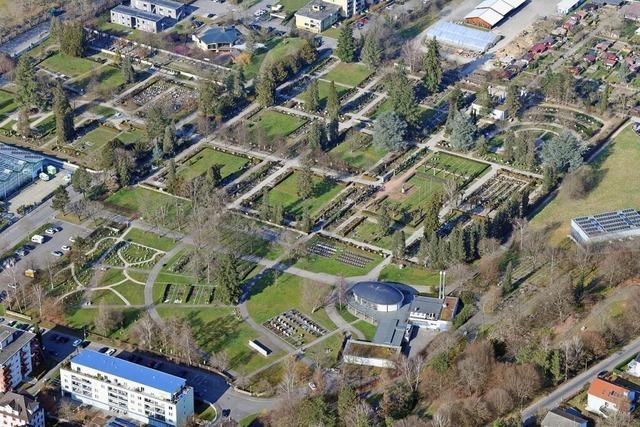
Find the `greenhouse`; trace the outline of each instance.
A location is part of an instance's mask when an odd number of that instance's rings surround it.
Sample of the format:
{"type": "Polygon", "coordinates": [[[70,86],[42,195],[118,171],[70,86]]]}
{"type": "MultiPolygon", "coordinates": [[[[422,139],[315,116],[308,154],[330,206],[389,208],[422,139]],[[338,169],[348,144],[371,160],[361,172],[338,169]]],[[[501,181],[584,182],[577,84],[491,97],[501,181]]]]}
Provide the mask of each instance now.
{"type": "Polygon", "coordinates": [[[467,50],[483,53],[496,44],[501,37],[488,31],[478,30],[454,23],[443,21],[439,21],[427,30],[427,38],[434,38],[439,42],[443,44],[467,50]]]}
{"type": "Polygon", "coordinates": [[[44,157],[18,148],[3,144],[0,144],[0,200],[3,200],[26,184],[31,182],[37,178],[43,167],[44,157]]]}

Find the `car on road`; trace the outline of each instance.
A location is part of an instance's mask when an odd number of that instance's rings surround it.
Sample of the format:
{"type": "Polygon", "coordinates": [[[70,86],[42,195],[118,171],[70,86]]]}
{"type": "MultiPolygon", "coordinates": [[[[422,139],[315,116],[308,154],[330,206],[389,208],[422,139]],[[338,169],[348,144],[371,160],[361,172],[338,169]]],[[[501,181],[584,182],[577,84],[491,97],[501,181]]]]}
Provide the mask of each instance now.
{"type": "Polygon", "coordinates": [[[208,13],[206,17],[210,19],[214,18],[217,15],[214,13],[208,13]]]}
{"type": "Polygon", "coordinates": [[[112,356],[117,352],[117,350],[113,348],[111,348],[106,351],[106,353],[107,355],[112,356]]]}
{"type": "Polygon", "coordinates": [[[71,246],[67,245],[63,245],[61,248],[61,249],[63,252],[67,252],[71,250],[71,246]]]}
{"type": "Polygon", "coordinates": [[[55,257],[62,257],[63,255],[64,254],[60,251],[56,250],[57,251],[52,251],[51,254],[52,255],[55,257]]]}
{"type": "Polygon", "coordinates": [[[75,339],[77,340],[74,340],[72,344],[74,348],[75,347],[79,347],[83,342],[83,340],[79,339],[75,339]]]}
{"type": "Polygon", "coordinates": [[[45,233],[49,235],[54,235],[56,232],[57,231],[53,228],[49,228],[45,230],[45,233]]]}
{"type": "Polygon", "coordinates": [[[109,352],[109,348],[107,347],[103,347],[98,350],[99,353],[103,353],[103,354],[107,352],[108,350],[109,352]]]}
{"type": "Polygon", "coordinates": [[[15,252],[17,256],[23,257],[25,256],[30,252],[24,248],[20,248],[15,252]]]}

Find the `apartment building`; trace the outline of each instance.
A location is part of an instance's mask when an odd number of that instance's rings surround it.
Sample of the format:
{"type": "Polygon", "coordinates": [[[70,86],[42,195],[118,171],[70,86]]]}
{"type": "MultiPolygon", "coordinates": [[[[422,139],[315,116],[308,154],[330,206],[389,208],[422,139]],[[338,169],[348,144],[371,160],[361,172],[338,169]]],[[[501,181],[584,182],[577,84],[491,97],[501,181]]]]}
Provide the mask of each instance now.
{"type": "Polygon", "coordinates": [[[45,420],[44,411],[37,400],[22,394],[7,392],[0,395],[0,425],[6,427],[45,427],[45,420]]]}
{"type": "Polygon", "coordinates": [[[365,9],[365,0],[323,0],[330,3],[340,7],[341,13],[343,17],[350,17],[358,14],[365,9]]]}
{"type": "Polygon", "coordinates": [[[184,4],[175,1],[167,0],[131,0],[131,7],[136,9],[141,10],[158,15],[178,20],[182,18],[184,14],[184,4]]]}
{"type": "Polygon", "coordinates": [[[300,8],[295,14],[295,23],[297,28],[318,34],[331,27],[334,23],[338,21],[340,17],[340,7],[334,4],[319,0],[315,0],[300,8]]]}
{"type": "Polygon", "coordinates": [[[115,7],[111,11],[111,22],[131,28],[147,32],[156,33],[162,30],[164,17],[162,16],[125,6],[120,5],[115,7]]]}
{"type": "Polygon", "coordinates": [[[188,420],[194,413],[194,393],[192,388],[186,385],[186,380],[175,376],[121,359],[86,349],[70,360],[69,364],[60,370],[62,394],[94,407],[153,426],[185,426],[188,420]]]}
{"type": "Polygon", "coordinates": [[[25,331],[4,325],[0,325],[0,392],[7,392],[12,390],[25,380],[32,372],[34,367],[38,365],[41,359],[40,347],[35,334],[25,331]]]}

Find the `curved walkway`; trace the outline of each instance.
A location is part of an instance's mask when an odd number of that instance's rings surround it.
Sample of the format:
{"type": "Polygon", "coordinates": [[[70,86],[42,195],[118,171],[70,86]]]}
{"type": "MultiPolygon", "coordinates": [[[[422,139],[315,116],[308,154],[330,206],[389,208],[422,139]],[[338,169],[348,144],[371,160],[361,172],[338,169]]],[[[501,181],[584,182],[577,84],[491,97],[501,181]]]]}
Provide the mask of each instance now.
{"type": "Polygon", "coordinates": [[[153,299],[153,286],[163,266],[180,251],[186,247],[186,243],[178,243],[174,248],[164,254],[153,267],[146,281],[144,289],[144,302],[152,319],[160,326],[164,326],[164,321],[159,314],[155,306],[153,299]]]}

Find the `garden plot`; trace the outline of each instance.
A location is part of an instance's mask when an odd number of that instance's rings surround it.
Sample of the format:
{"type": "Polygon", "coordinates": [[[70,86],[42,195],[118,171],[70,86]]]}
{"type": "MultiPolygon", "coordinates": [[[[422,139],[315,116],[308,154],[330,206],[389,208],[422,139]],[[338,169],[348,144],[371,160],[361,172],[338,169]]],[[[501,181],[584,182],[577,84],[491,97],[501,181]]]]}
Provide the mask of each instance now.
{"type": "Polygon", "coordinates": [[[460,186],[464,186],[476,178],[482,175],[489,168],[489,164],[472,160],[442,152],[438,152],[428,159],[425,169],[426,173],[432,172],[434,176],[438,175],[446,179],[452,179],[459,183],[460,186]]]}
{"type": "Polygon", "coordinates": [[[385,149],[377,146],[372,143],[372,136],[361,132],[352,132],[346,136],[345,141],[331,149],[329,153],[353,168],[360,170],[369,170],[383,158],[388,153],[385,149]]]}
{"type": "Polygon", "coordinates": [[[325,335],[328,331],[308,317],[302,313],[295,309],[291,309],[270,319],[262,325],[273,332],[285,341],[297,347],[300,347],[325,335]]]}
{"type": "Polygon", "coordinates": [[[99,92],[115,92],[125,85],[124,77],[122,73],[118,68],[111,66],[105,66],[96,72],[73,83],[73,85],[78,87],[85,92],[92,90],[95,90],[99,92]]]}
{"type": "Polygon", "coordinates": [[[70,77],[76,77],[80,75],[88,73],[101,65],[94,61],[87,59],[68,56],[61,53],[57,53],[49,57],[40,63],[39,66],[44,68],[52,72],[70,77]]]}
{"type": "Polygon", "coordinates": [[[181,304],[204,305],[210,304],[213,302],[214,292],[214,287],[209,286],[182,284],[167,284],[164,288],[163,296],[162,296],[161,301],[166,304],[181,304]]]}
{"type": "Polygon", "coordinates": [[[305,118],[294,115],[286,114],[271,110],[263,110],[251,119],[251,125],[253,128],[258,127],[262,128],[268,137],[273,140],[286,137],[293,133],[307,123],[307,119],[305,118]]]}
{"type": "Polygon", "coordinates": [[[405,234],[405,236],[409,236],[415,231],[414,227],[406,225],[399,221],[397,221],[392,225],[390,230],[387,230],[384,234],[380,229],[376,220],[367,216],[355,221],[352,228],[348,231],[347,236],[352,239],[367,243],[391,250],[393,246],[393,235],[395,231],[402,230],[405,234]]]}
{"type": "Polygon", "coordinates": [[[154,101],[147,104],[140,109],[137,114],[144,118],[151,107],[158,107],[167,115],[176,120],[184,117],[197,108],[198,93],[194,90],[188,87],[180,85],[173,85],[173,89],[170,89],[154,101]]]}
{"type": "Polygon", "coordinates": [[[431,173],[427,173],[425,167],[420,168],[398,188],[391,189],[387,199],[398,203],[404,208],[409,211],[422,209],[432,198],[436,194],[443,192],[445,180],[434,168],[431,173]]]}
{"type": "Polygon", "coordinates": [[[515,194],[519,194],[532,183],[531,179],[523,175],[519,175],[505,172],[506,173],[499,173],[490,179],[466,198],[461,206],[461,209],[478,214],[486,215],[498,207],[505,201],[515,194]]]}
{"type": "MultiPolygon", "coordinates": [[[[330,82],[319,80],[318,83],[318,97],[320,109],[325,110],[327,102],[330,91],[330,82]]],[[[345,86],[336,85],[336,92],[338,100],[340,100],[351,90],[344,87],[345,86]]],[[[299,99],[305,99],[308,89],[306,91],[299,95],[299,99]]]]}
{"type": "Polygon", "coordinates": [[[348,276],[353,276],[365,274],[382,261],[382,257],[376,253],[367,251],[333,240],[321,238],[316,238],[309,242],[306,248],[306,255],[302,257],[296,262],[295,266],[302,269],[311,271],[348,276]]]}
{"type": "Polygon", "coordinates": [[[130,101],[138,107],[142,107],[148,105],[156,98],[172,89],[175,85],[167,81],[161,79],[155,81],[146,87],[139,91],[129,98],[130,101]]]}

